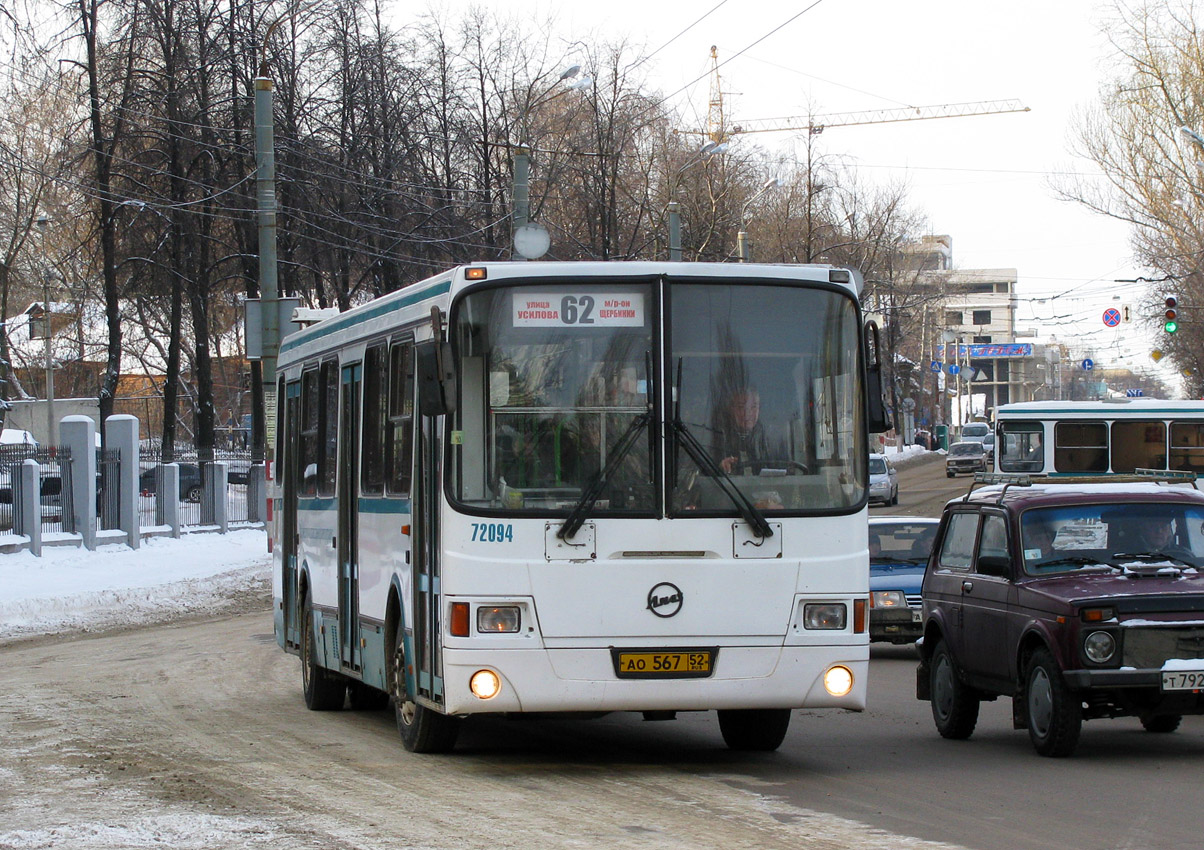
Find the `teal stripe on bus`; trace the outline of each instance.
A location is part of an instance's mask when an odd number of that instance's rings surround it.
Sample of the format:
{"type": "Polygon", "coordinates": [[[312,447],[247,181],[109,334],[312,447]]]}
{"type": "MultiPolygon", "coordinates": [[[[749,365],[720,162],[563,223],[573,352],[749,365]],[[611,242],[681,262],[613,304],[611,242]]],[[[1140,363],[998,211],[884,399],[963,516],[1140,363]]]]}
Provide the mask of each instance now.
{"type": "Polygon", "coordinates": [[[298,510],[309,510],[318,511],[333,510],[337,505],[336,500],[332,498],[298,498],[298,510]]]}
{"type": "Polygon", "coordinates": [[[324,321],[306,330],[289,335],[280,346],[280,355],[285,354],[293,349],[367,321],[377,318],[450,291],[451,283],[450,279],[394,300],[381,299],[387,303],[369,305],[359,310],[352,311],[324,321]]]}
{"type": "Polygon", "coordinates": [[[411,499],[389,499],[377,497],[368,498],[360,497],[357,510],[361,513],[376,514],[408,514],[412,512],[411,499]]]}

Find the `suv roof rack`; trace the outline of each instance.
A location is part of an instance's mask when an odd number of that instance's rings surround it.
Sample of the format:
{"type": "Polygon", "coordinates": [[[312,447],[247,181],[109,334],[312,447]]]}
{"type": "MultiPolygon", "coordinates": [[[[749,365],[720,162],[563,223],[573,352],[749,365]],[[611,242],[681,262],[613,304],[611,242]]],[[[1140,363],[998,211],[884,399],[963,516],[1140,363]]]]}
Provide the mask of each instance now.
{"type": "Polygon", "coordinates": [[[1022,474],[996,473],[989,473],[979,472],[975,474],[963,501],[967,501],[977,485],[1004,484],[999,496],[999,503],[1001,503],[1004,495],[1009,487],[1014,486],[1028,487],[1033,484],[1031,476],[1022,474]]]}
{"type": "Polygon", "coordinates": [[[1189,483],[1198,490],[1196,473],[1192,471],[1176,470],[1160,470],[1145,468],[1135,468],[1134,475],[1143,480],[1152,480],[1157,483],[1180,484],[1189,483]]]}

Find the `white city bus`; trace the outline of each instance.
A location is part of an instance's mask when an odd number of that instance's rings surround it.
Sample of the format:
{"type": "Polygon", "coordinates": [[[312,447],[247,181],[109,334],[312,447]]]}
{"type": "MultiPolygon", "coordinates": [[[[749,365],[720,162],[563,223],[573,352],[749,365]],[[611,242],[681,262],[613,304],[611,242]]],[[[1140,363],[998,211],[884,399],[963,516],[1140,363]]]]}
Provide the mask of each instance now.
{"type": "Polygon", "coordinates": [[[996,411],[995,471],[1048,476],[1132,473],[1140,468],[1164,471],[1188,471],[1204,476],[1204,402],[1196,400],[1162,400],[1142,398],[1122,398],[1102,401],[1040,401],[1002,405],[996,411]]]}
{"type": "Polygon", "coordinates": [[[457,268],[291,334],[281,343],[273,526],[275,626],[280,646],[301,657],[305,700],[310,709],[394,706],[404,745],[412,751],[448,751],[463,718],[476,714],[637,711],[657,720],[688,710],[716,710],[724,740],[735,749],[776,749],[785,735],[792,708],[864,708],[868,660],[867,459],[869,427],[882,428],[878,367],[861,322],[858,273],[836,267],[626,263],[487,263],[457,268]]]}

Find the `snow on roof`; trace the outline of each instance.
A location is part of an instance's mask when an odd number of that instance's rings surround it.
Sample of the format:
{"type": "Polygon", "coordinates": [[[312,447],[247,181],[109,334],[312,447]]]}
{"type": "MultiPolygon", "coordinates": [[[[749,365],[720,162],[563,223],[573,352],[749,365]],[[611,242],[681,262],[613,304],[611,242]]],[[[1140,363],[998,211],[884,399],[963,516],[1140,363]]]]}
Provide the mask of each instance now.
{"type": "Polygon", "coordinates": [[[0,433],[0,444],[7,445],[31,445],[36,446],[37,442],[32,433],[26,430],[11,428],[4,428],[0,433]]]}

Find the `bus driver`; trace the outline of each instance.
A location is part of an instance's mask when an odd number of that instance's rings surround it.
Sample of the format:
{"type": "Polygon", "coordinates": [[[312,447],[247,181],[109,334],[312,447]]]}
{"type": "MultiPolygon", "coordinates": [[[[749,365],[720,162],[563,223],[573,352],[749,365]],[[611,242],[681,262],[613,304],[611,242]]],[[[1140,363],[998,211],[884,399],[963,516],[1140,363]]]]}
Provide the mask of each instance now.
{"type": "MultiPolygon", "coordinates": [[[[759,392],[755,387],[748,387],[733,392],[721,412],[722,416],[717,431],[717,446],[713,456],[719,458],[719,466],[728,474],[750,471],[757,472],[760,464],[775,457],[771,450],[760,418],[761,402],[759,392]]],[[[776,457],[784,457],[784,452],[779,452],[776,457]]]]}

